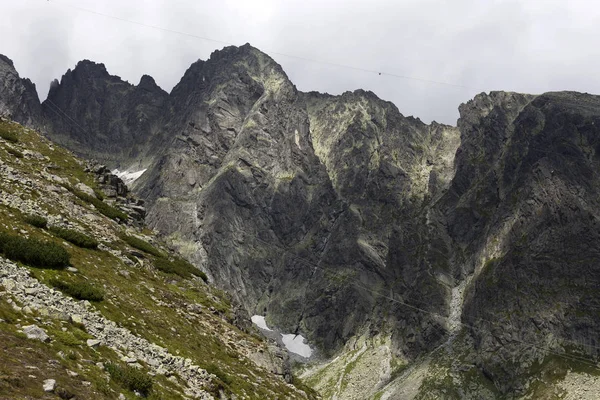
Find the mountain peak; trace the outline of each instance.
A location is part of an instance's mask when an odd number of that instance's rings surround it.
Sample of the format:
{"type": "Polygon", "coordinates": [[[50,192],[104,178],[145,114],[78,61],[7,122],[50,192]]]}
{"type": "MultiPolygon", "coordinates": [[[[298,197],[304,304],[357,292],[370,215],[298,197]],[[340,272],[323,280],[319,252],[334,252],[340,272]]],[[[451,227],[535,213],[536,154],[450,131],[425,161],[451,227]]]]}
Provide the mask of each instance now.
{"type": "Polygon", "coordinates": [[[2,61],[7,64],[14,68],[14,64],[12,60],[6,56],[2,54],[0,54],[0,61],[2,61]]]}
{"type": "Polygon", "coordinates": [[[148,75],[144,74],[141,78],[139,83],[137,86],[138,88],[143,89],[149,91],[154,91],[158,90],[163,91],[160,87],[156,82],[154,78],[148,75]]]}

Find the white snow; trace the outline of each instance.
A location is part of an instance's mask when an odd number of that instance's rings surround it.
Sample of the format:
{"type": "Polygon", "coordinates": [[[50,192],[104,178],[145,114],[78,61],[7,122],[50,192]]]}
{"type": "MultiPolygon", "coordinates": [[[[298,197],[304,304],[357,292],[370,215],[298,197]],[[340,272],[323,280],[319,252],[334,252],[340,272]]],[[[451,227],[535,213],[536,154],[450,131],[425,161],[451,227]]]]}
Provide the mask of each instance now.
{"type": "Polygon", "coordinates": [[[268,331],[272,331],[267,325],[264,316],[255,315],[251,317],[252,322],[260,328],[268,331]]]}
{"type": "Polygon", "coordinates": [[[147,169],[145,169],[138,171],[121,171],[117,169],[115,169],[112,173],[122,179],[126,185],[129,185],[137,180],[147,169]]]}
{"type": "Polygon", "coordinates": [[[313,351],[310,347],[306,342],[305,338],[301,335],[287,334],[281,334],[283,343],[290,352],[297,354],[303,357],[309,358],[312,354],[313,351]]]}
{"type": "Polygon", "coordinates": [[[289,352],[294,353],[303,357],[308,358],[312,355],[313,351],[308,344],[306,340],[302,335],[288,334],[281,334],[275,327],[275,331],[267,326],[264,316],[254,315],[250,318],[252,322],[261,329],[266,331],[278,333],[281,335],[283,344],[289,352]]]}

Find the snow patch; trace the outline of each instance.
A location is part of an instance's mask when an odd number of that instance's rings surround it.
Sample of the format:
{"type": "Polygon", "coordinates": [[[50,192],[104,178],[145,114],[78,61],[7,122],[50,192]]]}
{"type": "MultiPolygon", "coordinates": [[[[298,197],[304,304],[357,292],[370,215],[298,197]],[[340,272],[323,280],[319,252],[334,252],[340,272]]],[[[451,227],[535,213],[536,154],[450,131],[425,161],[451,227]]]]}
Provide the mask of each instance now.
{"type": "Polygon", "coordinates": [[[312,355],[313,350],[311,348],[307,343],[305,338],[301,335],[287,334],[281,334],[283,343],[287,349],[291,352],[299,355],[303,357],[308,358],[312,355]]]}
{"type": "Polygon", "coordinates": [[[112,173],[122,179],[125,184],[129,186],[131,184],[137,180],[147,169],[145,169],[138,171],[121,171],[117,169],[115,169],[112,173]]]}
{"type": "Polygon", "coordinates": [[[267,325],[264,316],[255,315],[251,317],[252,322],[256,325],[261,329],[268,331],[272,331],[267,325]]]}

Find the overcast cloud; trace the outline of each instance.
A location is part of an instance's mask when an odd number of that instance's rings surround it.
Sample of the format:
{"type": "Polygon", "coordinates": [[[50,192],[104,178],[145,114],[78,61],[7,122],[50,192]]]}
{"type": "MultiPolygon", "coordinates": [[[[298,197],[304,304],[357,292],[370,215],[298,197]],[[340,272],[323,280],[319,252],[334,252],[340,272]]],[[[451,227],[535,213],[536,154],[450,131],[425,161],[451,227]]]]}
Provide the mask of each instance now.
{"type": "Polygon", "coordinates": [[[13,59],[20,74],[33,80],[43,100],[51,82],[83,58],[105,63],[110,73],[137,84],[142,74],[149,74],[168,92],[177,83],[189,65],[197,59],[207,59],[212,51],[225,45],[141,26],[74,9],[71,5],[126,19],[239,45],[248,42],[269,54],[280,64],[301,91],[315,90],[336,94],[359,88],[371,90],[380,97],[394,102],[403,114],[453,124],[458,116],[457,107],[480,91],[503,90],[537,93],[553,90],[574,90],[600,94],[600,3],[584,0],[360,0],[61,0],[1,0],[0,52],[13,59]],[[291,58],[275,53],[280,53],[383,72],[383,75],[291,58]],[[392,77],[386,73],[445,82],[468,87],[456,87],[392,77]]]}

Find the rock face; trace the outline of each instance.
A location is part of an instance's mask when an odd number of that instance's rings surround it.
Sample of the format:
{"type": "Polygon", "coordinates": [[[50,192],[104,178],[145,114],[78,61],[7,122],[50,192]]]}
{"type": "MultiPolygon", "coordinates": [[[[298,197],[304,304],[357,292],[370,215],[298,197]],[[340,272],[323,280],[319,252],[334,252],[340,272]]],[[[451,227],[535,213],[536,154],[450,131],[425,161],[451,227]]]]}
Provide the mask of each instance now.
{"type": "Polygon", "coordinates": [[[53,140],[77,153],[111,165],[129,167],[134,160],[143,162],[145,154],[159,130],[158,122],[165,106],[168,94],[158,87],[152,77],[144,75],[137,86],[125,82],[116,76],[109,75],[104,65],[85,60],[78,63],[74,70],[68,70],[61,80],[53,82],[47,97],[42,106],[47,125],[53,140]]]}
{"type": "MultiPolygon", "coordinates": [[[[149,168],[135,183],[134,192],[146,200],[146,221],[243,305],[248,314],[266,315],[270,326],[306,335],[325,357],[333,354],[354,338],[379,338],[381,353],[411,362],[445,343],[463,356],[468,353],[479,372],[502,396],[524,394],[533,368],[548,355],[576,348],[595,358],[600,327],[594,316],[600,299],[594,289],[599,275],[599,171],[600,97],[566,92],[536,96],[501,92],[481,94],[462,106],[457,128],[403,116],[395,106],[362,89],[337,96],[298,92],[279,65],[263,53],[247,45],[214,52],[209,60],[193,63],[170,95],[162,91],[146,76],[136,87],[108,74],[102,65],[83,61],[51,89],[49,99],[73,118],[76,128],[63,118],[50,118],[51,102],[43,103],[50,136],[80,154],[90,154],[114,167],[121,165],[149,168]]],[[[386,385],[394,376],[387,365],[380,385],[386,385]]],[[[470,367],[456,373],[470,376],[470,367]]]]}
{"type": "Polygon", "coordinates": [[[597,316],[599,298],[595,288],[600,274],[600,255],[597,245],[600,236],[598,191],[600,187],[598,147],[600,116],[600,97],[569,92],[543,94],[537,97],[503,93],[480,95],[461,108],[462,152],[457,155],[457,173],[446,200],[449,231],[456,250],[466,255],[461,273],[475,273],[475,279],[467,290],[463,320],[474,326],[473,334],[483,370],[505,391],[523,389],[524,373],[536,360],[543,359],[547,348],[557,351],[573,347],[582,349],[585,356],[597,356],[597,334],[600,329],[597,316]]]}
{"type": "Polygon", "coordinates": [[[7,57],[0,54],[0,115],[8,116],[14,120],[26,126],[39,126],[42,122],[42,112],[37,92],[34,84],[28,79],[22,79],[17,72],[12,61],[7,57]]]}

